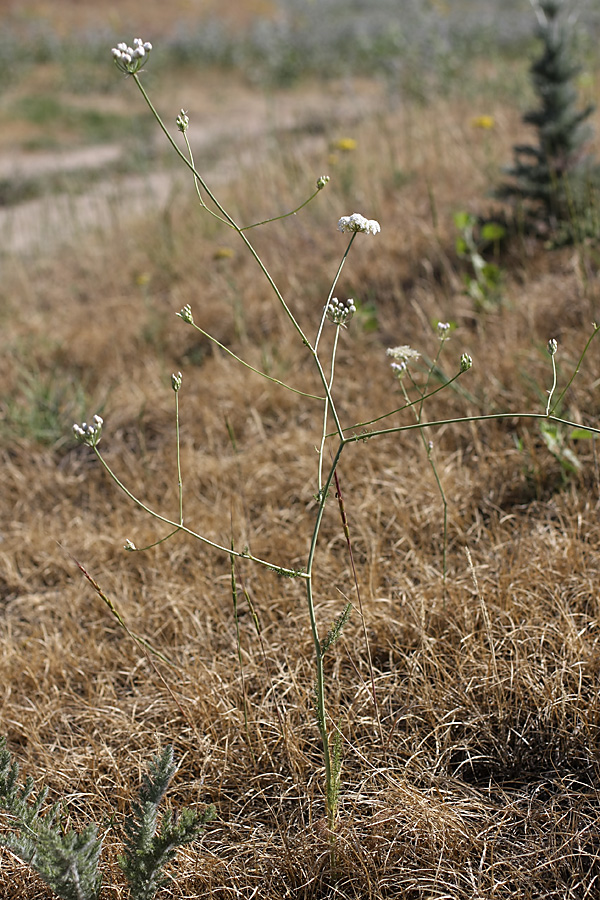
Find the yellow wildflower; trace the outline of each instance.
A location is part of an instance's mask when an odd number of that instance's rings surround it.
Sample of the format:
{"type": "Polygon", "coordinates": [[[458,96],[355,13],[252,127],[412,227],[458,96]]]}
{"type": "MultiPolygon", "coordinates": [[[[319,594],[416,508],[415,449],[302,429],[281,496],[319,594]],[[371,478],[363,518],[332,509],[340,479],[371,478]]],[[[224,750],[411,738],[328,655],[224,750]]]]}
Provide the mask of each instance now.
{"type": "Polygon", "coordinates": [[[333,149],[345,152],[350,152],[355,150],[357,146],[357,142],[355,139],[348,137],[344,137],[334,142],[332,146],[333,149]]]}
{"type": "Polygon", "coordinates": [[[213,258],[216,260],[229,259],[233,258],[235,254],[233,249],[229,247],[221,246],[214,251],[213,258]]]}
{"type": "Polygon", "coordinates": [[[495,120],[493,116],[489,115],[481,115],[471,119],[471,123],[472,127],[487,130],[494,128],[495,124],[495,120]]]}

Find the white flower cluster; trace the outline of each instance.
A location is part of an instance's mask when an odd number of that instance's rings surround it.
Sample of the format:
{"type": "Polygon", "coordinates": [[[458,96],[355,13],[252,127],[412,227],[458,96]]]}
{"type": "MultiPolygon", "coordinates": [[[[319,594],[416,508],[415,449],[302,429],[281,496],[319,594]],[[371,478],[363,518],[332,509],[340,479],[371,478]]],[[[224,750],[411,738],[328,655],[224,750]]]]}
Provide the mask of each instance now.
{"type": "Polygon", "coordinates": [[[140,70],[147,60],[149,52],[153,49],[151,42],[143,42],[141,38],[134,38],[132,48],[123,42],[112,48],[111,52],[115,63],[120,70],[125,74],[134,74],[140,70]]]}
{"type": "Polygon", "coordinates": [[[354,233],[359,232],[367,234],[377,234],[381,230],[379,222],[375,220],[369,220],[360,214],[355,213],[350,216],[345,216],[341,217],[338,223],[338,229],[344,233],[354,233]]]}
{"type": "Polygon", "coordinates": [[[407,345],[403,345],[387,349],[386,354],[394,360],[391,364],[392,369],[397,378],[402,379],[408,370],[408,363],[416,360],[420,358],[420,353],[407,345]]]}
{"type": "Polygon", "coordinates": [[[333,297],[328,303],[326,309],[326,314],[329,320],[336,325],[346,327],[356,311],[356,307],[353,299],[348,299],[345,303],[333,297]]]}
{"type": "Polygon", "coordinates": [[[414,361],[420,358],[420,353],[407,345],[403,345],[392,348],[387,348],[386,355],[397,361],[405,362],[414,361]]]}
{"type": "Polygon", "coordinates": [[[101,435],[103,423],[103,419],[96,414],[93,418],[92,423],[88,424],[84,421],[81,426],[77,424],[73,424],[73,433],[76,440],[77,441],[91,447],[95,447],[99,442],[101,435]]]}

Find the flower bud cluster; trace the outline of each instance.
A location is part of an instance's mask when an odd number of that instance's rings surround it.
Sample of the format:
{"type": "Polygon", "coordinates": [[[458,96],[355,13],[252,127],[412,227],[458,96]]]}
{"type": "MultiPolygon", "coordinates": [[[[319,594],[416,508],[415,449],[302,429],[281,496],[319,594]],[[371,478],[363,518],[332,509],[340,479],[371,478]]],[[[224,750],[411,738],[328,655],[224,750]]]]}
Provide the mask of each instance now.
{"type": "Polygon", "coordinates": [[[96,414],[90,424],[83,422],[81,426],[77,424],[73,424],[73,433],[76,441],[91,447],[95,447],[99,442],[101,435],[103,423],[103,419],[96,414]]]}
{"type": "Polygon", "coordinates": [[[328,303],[326,309],[327,318],[336,325],[346,327],[356,311],[356,307],[353,299],[348,299],[345,303],[333,297],[328,303]]]}
{"type": "Polygon", "coordinates": [[[550,339],[547,346],[548,352],[552,358],[556,353],[558,348],[558,344],[556,339],[550,339]]]}
{"type": "Polygon", "coordinates": [[[182,380],[182,372],[172,373],[171,380],[172,388],[175,393],[179,392],[181,386],[182,380]]]}
{"type": "Polygon", "coordinates": [[[387,349],[385,354],[394,360],[391,364],[392,369],[397,378],[401,380],[408,371],[408,363],[413,362],[420,358],[420,353],[407,345],[401,345],[396,347],[387,349]]]}
{"type": "Polygon", "coordinates": [[[403,379],[408,370],[407,363],[404,361],[400,362],[392,362],[391,367],[395,375],[399,380],[403,379]]]}
{"type": "Polygon", "coordinates": [[[350,216],[341,217],[338,223],[338,229],[343,233],[355,233],[359,232],[367,234],[377,234],[381,230],[379,222],[375,220],[369,220],[356,212],[350,216]]]}
{"type": "Polygon", "coordinates": [[[183,321],[189,324],[194,324],[194,321],[192,313],[191,306],[187,303],[176,315],[184,320],[183,321]]]}
{"type": "Polygon", "coordinates": [[[319,191],[323,189],[329,182],[330,180],[330,176],[326,175],[321,175],[317,181],[317,188],[319,191]]]}
{"type": "Polygon", "coordinates": [[[471,368],[473,364],[472,358],[468,353],[463,353],[460,360],[460,373],[465,372],[471,368]]]}
{"type": "Polygon", "coordinates": [[[123,42],[119,44],[111,50],[112,55],[117,68],[125,74],[134,74],[140,70],[147,60],[149,52],[153,49],[151,42],[143,42],[141,38],[134,38],[132,47],[123,42]]]}
{"type": "Polygon", "coordinates": [[[437,327],[437,333],[438,337],[441,341],[445,341],[448,338],[450,330],[450,324],[446,322],[438,322],[437,327]]]}
{"type": "Polygon", "coordinates": [[[189,116],[185,110],[181,109],[179,114],[176,120],[176,126],[180,132],[185,133],[189,126],[189,116]]]}

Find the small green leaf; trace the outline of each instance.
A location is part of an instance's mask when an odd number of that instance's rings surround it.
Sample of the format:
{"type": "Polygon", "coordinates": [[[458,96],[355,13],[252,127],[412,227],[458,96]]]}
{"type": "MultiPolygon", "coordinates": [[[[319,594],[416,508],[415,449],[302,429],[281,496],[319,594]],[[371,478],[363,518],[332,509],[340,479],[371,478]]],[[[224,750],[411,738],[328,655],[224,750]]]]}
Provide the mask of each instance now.
{"type": "Polygon", "coordinates": [[[506,235],[506,229],[498,223],[490,222],[483,225],[481,232],[481,236],[484,241],[495,242],[500,240],[506,235]]]}
{"type": "Polygon", "coordinates": [[[499,284],[501,277],[500,269],[494,263],[486,263],[483,267],[481,271],[488,284],[495,286],[499,284]]]}
{"type": "Polygon", "coordinates": [[[474,224],[474,218],[468,213],[464,211],[459,211],[454,213],[453,218],[455,226],[460,230],[463,230],[474,224]]]}
{"type": "Polygon", "coordinates": [[[570,432],[569,437],[576,440],[587,439],[592,439],[598,436],[594,433],[584,428],[575,428],[570,432]]]}

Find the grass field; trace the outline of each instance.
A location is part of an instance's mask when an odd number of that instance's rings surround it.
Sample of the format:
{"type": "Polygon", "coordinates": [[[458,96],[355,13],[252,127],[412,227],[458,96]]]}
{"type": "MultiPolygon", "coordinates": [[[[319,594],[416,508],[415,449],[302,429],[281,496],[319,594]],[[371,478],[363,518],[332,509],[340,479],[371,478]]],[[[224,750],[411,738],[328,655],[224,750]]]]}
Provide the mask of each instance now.
{"type": "MultiPolygon", "coordinates": [[[[252,82],[245,68],[160,63],[165,4],[146,4],[147,25],[128,25],[140,4],[122,4],[107,24],[87,4],[60,4],[56,35],[102,24],[153,39],[145,83],[170,124],[190,95],[190,142],[202,139],[195,166],[215,173],[219,198],[238,223],[255,222],[299,206],[325,172],[332,182],[298,215],[247,232],[303,329],[313,336],[348,238],[335,228],[340,217],[358,211],[381,222],[381,234],[357,237],[336,288],[337,297],[354,297],[359,311],[341,336],[335,371],[337,408],[345,427],[371,420],[404,403],[385,349],[406,344],[420,351],[415,378],[438,353],[437,321],[452,323],[439,365],[449,378],[468,352],[474,367],[424,406],[427,421],[511,412],[511,417],[426,430],[448,508],[446,554],[442,497],[417,430],[349,445],[338,468],[360,591],[359,603],[337,502],[326,504],[315,570],[316,616],[323,635],[349,600],[356,608],[325,662],[329,728],[341,735],[343,761],[333,871],[323,795],[323,758],[314,711],[314,655],[303,584],[240,558],[236,561],[237,612],[228,556],[180,534],[144,553],[126,553],[125,540],[149,546],[168,531],[135,507],[109,478],[89,448],[73,442],[71,426],[98,413],[105,419],[101,451],[122,482],[147,505],[177,520],[179,503],[172,373],[181,371],[180,444],[185,524],[220,544],[300,570],[306,563],[315,515],[322,405],[255,375],[174,315],[190,303],[197,324],[245,362],[309,395],[321,388],[312,360],[239,237],[199,208],[191,175],[182,169],[163,208],[114,206],[110,228],[65,230],[65,242],[2,255],[0,395],[0,731],[22,771],[65,803],[72,826],[96,822],[103,840],[104,897],[122,900],[128,893],[117,861],[126,807],[156,750],[172,743],[179,766],[166,805],[217,808],[201,840],[180,851],[162,896],[177,898],[405,898],[409,900],[594,900],[600,889],[600,554],[600,477],[595,441],[515,415],[544,412],[553,376],[547,341],[557,339],[558,393],[566,385],[600,314],[600,251],[594,239],[553,249],[522,233],[494,256],[502,274],[499,297],[482,309],[464,291],[471,264],[456,253],[455,212],[499,217],[503,209],[488,195],[524,134],[521,116],[530,99],[525,52],[463,58],[444,88],[415,69],[396,90],[390,77],[340,74],[326,82],[316,70],[285,85],[252,82]],[[142,651],[76,566],[81,563],[128,625],[173,663],[142,651]],[[318,94],[356,103],[355,116],[318,115],[318,94]],[[220,110],[233,127],[224,139],[216,124],[220,110]],[[235,140],[236,123],[254,128],[235,140]]],[[[138,165],[172,173],[155,127],[133,83],[113,71],[108,43],[103,77],[98,50],[90,95],[76,92],[63,58],[27,62],[0,102],[0,148],[7,153],[55,153],[108,142],[123,147],[123,160],[66,182],[24,176],[6,204],[77,197],[94,181],[126,185],[138,165]],[[55,106],[38,102],[44,82],[55,106]],[[128,116],[139,130],[132,148],[128,116]]],[[[561,417],[597,428],[600,414],[600,355],[594,342],[561,405],[561,417]]],[[[54,896],[36,875],[0,848],[0,898],[35,900],[54,896]]],[[[25,5],[4,14],[15,34],[41,11],[25,5]]],[[[599,101],[598,72],[589,66],[581,80],[582,96],[599,101]]],[[[180,4],[177,16],[214,15],[217,5],[180,4]]],[[[276,5],[240,5],[271,22],[276,5]]],[[[394,425],[415,421],[409,409],[391,419],[394,425]]]]}

